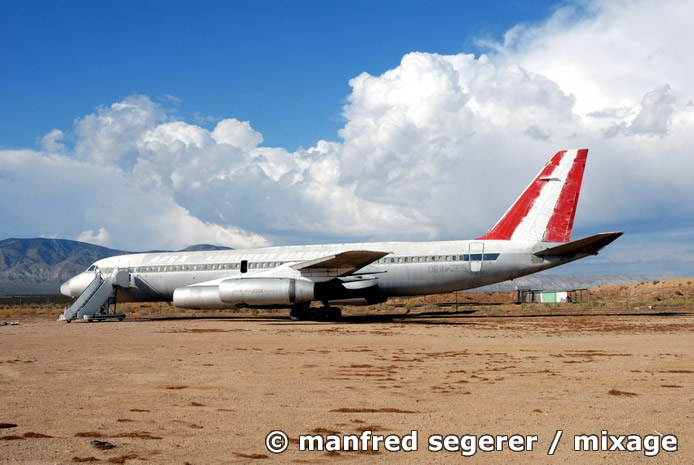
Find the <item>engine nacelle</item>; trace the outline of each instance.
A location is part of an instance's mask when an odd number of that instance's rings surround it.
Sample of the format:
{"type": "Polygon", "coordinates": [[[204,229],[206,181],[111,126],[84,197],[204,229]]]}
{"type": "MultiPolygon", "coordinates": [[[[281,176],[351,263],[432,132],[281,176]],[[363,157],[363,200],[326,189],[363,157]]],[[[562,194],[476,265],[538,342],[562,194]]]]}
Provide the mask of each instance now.
{"type": "Polygon", "coordinates": [[[228,304],[253,306],[288,305],[308,303],[314,300],[314,282],[306,279],[280,278],[237,278],[222,281],[219,286],[219,299],[228,304]]]}
{"type": "Polygon", "coordinates": [[[174,289],[173,300],[175,306],[181,308],[197,309],[210,308],[230,308],[234,306],[221,301],[219,295],[219,286],[215,285],[213,286],[187,286],[174,289]]]}

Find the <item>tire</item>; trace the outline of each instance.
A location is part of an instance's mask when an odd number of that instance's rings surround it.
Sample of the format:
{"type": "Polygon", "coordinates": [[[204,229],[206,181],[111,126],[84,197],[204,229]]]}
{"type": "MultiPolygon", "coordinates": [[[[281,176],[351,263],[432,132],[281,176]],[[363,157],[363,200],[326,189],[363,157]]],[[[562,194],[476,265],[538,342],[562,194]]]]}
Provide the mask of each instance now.
{"type": "Polygon", "coordinates": [[[307,312],[306,319],[312,321],[320,321],[322,312],[318,309],[313,308],[309,308],[307,312]]]}
{"type": "Polygon", "coordinates": [[[308,319],[308,307],[301,305],[303,306],[295,306],[290,312],[290,319],[293,321],[304,321],[308,319]]]}
{"type": "Polygon", "coordinates": [[[338,307],[330,307],[328,308],[327,309],[327,321],[339,321],[341,318],[341,309],[338,307]]]}

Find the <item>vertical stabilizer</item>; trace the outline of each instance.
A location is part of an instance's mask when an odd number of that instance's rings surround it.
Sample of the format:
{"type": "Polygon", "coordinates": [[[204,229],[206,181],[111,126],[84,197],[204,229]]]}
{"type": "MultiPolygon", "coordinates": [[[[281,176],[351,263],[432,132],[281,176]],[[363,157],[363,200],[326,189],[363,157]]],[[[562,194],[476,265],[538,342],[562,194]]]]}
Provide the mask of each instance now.
{"type": "Polygon", "coordinates": [[[490,231],[478,239],[485,240],[531,240],[557,242],[566,242],[570,240],[588,149],[561,151],[555,154],[506,213],[490,231]]]}

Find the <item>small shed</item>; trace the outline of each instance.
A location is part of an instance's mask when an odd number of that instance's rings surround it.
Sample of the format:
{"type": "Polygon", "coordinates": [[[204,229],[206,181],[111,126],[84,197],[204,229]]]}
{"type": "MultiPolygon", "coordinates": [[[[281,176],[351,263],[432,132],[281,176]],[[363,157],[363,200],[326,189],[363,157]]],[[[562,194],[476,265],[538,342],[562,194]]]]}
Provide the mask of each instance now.
{"type": "Polygon", "coordinates": [[[567,302],[568,296],[568,291],[540,291],[540,303],[563,303],[567,302]]]}
{"type": "Polygon", "coordinates": [[[529,286],[516,286],[516,303],[563,303],[567,302],[576,303],[585,303],[590,301],[590,290],[585,288],[577,289],[551,290],[533,289],[529,286]]]}

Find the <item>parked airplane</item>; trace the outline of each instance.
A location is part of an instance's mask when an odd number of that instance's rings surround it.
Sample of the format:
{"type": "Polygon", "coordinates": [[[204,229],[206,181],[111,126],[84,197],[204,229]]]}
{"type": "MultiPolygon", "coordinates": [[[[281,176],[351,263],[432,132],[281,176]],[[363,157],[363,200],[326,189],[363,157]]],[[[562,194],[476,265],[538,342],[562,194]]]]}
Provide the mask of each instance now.
{"type": "Polygon", "coordinates": [[[291,308],[290,317],[295,320],[340,318],[340,310],[333,305],[373,304],[386,301],[388,297],[423,295],[469,289],[520,277],[593,255],[620,236],[621,232],[602,233],[574,241],[570,240],[588,149],[561,151],[555,154],[496,225],[484,235],[474,240],[427,242],[384,242],[273,247],[261,249],[130,254],[101,259],[60,287],[63,294],[79,298],[60,318],[69,322],[76,318],[94,319],[107,310],[109,302],[148,301],[172,301],[177,307],[191,309],[214,308],[282,306],[291,308]],[[321,302],[323,307],[311,307],[311,302],[321,302]]]}

